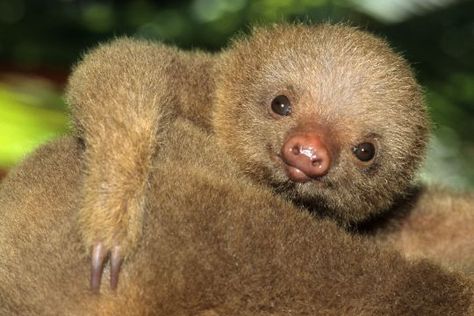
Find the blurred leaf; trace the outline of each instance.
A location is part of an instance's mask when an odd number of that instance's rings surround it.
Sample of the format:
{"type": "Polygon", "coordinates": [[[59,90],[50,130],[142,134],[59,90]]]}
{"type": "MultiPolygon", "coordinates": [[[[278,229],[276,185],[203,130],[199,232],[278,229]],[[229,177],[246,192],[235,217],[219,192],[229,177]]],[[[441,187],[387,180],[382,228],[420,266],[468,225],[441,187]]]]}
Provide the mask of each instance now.
{"type": "Polygon", "coordinates": [[[54,137],[67,131],[67,118],[65,112],[63,103],[59,97],[59,93],[44,88],[44,85],[39,85],[43,87],[35,91],[24,90],[25,87],[14,87],[4,83],[0,83],[0,166],[11,166],[40,144],[54,137]]]}

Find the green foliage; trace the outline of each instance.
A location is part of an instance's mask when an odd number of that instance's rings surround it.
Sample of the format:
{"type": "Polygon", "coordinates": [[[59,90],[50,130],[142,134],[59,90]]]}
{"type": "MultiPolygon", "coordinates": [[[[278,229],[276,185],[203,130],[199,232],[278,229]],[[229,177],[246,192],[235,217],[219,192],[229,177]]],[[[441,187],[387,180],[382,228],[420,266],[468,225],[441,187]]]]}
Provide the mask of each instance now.
{"type": "Polygon", "coordinates": [[[23,80],[15,85],[0,84],[0,166],[11,166],[38,145],[56,136],[66,132],[67,120],[60,94],[42,81],[23,80]]]}

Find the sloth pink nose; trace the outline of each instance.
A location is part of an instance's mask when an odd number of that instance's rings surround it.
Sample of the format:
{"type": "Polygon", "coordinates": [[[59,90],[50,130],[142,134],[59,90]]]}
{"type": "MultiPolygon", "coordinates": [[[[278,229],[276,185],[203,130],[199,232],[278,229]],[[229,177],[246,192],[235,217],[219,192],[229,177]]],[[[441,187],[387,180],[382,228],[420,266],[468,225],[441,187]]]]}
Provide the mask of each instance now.
{"type": "Polygon", "coordinates": [[[329,171],[331,163],[331,159],[329,151],[327,147],[317,133],[305,133],[303,134],[296,134],[287,139],[281,150],[281,156],[286,165],[286,173],[290,179],[296,182],[305,182],[309,181],[313,178],[324,176],[329,171]]]}

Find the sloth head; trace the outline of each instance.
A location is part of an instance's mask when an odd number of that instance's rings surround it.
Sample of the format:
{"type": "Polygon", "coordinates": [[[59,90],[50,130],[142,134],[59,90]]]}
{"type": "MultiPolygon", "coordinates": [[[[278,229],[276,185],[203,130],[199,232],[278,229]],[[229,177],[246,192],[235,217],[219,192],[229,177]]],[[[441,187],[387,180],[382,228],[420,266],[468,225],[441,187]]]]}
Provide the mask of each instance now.
{"type": "Polygon", "coordinates": [[[363,220],[389,207],[397,197],[407,190],[424,155],[429,127],[429,122],[421,91],[407,62],[392,50],[385,41],[353,27],[323,24],[318,26],[284,25],[255,29],[250,37],[235,40],[219,61],[216,94],[217,98],[214,116],[215,130],[219,143],[239,165],[242,170],[260,183],[267,184],[297,200],[314,202],[322,211],[344,222],[355,222],[363,220]]]}

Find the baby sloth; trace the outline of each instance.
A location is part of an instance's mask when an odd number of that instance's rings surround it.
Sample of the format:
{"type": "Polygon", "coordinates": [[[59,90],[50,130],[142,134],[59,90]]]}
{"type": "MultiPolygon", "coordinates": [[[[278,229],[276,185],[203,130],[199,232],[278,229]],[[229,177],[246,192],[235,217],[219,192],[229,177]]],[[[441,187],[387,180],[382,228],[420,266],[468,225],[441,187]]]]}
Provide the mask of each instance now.
{"type": "MultiPolygon", "coordinates": [[[[318,216],[332,218],[344,227],[354,227],[391,211],[413,189],[411,184],[425,151],[429,125],[421,90],[405,60],[393,51],[385,41],[353,27],[323,24],[318,26],[284,25],[254,29],[251,36],[236,39],[227,49],[215,55],[198,52],[186,52],[161,44],[125,38],[102,45],[86,55],[76,67],[70,79],[67,95],[78,135],[85,143],[83,191],[79,223],[86,249],[92,249],[91,287],[98,291],[105,260],[111,259],[111,287],[115,289],[123,259],[130,255],[140,242],[150,176],[153,170],[153,161],[167,158],[161,145],[175,118],[184,118],[205,129],[215,138],[215,156],[229,156],[239,167],[241,174],[305,207],[318,216]]],[[[182,148],[182,155],[187,156],[186,148],[182,148]]]]}

